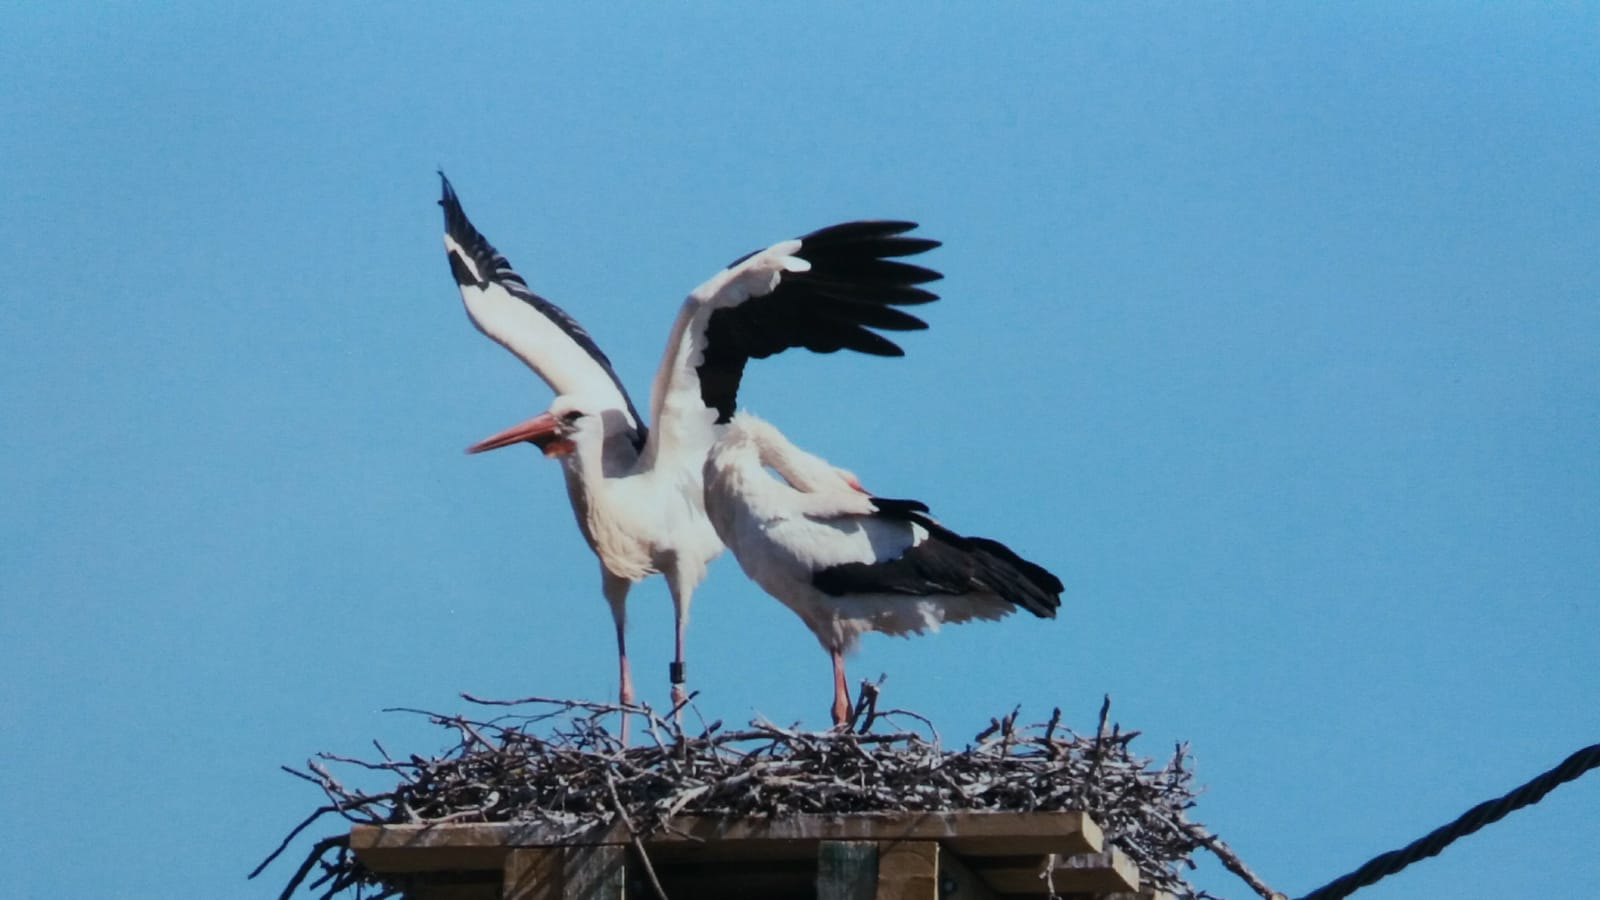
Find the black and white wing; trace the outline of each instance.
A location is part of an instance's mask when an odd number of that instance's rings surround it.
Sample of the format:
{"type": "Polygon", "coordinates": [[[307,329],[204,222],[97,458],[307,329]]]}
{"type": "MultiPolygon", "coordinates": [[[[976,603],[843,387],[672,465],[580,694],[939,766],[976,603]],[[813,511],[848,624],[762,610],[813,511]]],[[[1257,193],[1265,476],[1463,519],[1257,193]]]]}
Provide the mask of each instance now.
{"type": "Polygon", "coordinates": [[[986,538],[961,536],[930,518],[927,506],[919,501],[872,497],[876,519],[913,525],[911,543],[892,555],[886,554],[875,560],[834,565],[814,572],[811,585],[829,595],[881,594],[913,596],[991,594],[1047,619],[1055,616],[1063,586],[1059,579],[1043,567],[1024,559],[1003,544],[986,538]]]}
{"type": "Polygon", "coordinates": [[[926,328],[925,322],[896,307],[936,301],[937,295],[919,286],[943,277],[938,272],[898,260],[940,246],[937,240],[906,236],[917,224],[900,221],[859,221],[830,226],[743,256],[690,293],[679,312],[652,389],[652,415],[658,454],[702,457],[714,439],[713,425],[726,424],[735,412],[738,388],[746,362],[798,347],[822,353],[849,350],[881,356],[903,356],[902,348],[873,330],[902,331],[926,328]]]}
{"type": "Polygon", "coordinates": [[[559,307],[529,290],[525,280],[469,221],[449,180],[440,172],[445,228],[444,241],[451,269],[460,290],[467,313],[477,329],[515,354],[559,395],[582,395],[602,406],[626,410],[637,430],[635,442],[642,446],[646,437],[645,427],[607,357],[578,322],[559,307]]]}

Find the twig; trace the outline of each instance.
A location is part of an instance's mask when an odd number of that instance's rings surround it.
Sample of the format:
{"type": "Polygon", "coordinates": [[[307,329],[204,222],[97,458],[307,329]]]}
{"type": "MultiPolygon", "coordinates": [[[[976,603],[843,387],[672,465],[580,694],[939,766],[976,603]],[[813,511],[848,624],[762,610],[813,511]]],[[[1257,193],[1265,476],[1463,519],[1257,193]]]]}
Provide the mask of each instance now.
{"type": "Polygon", "coordinates": [[[659,900],[670,900],[663,888],[655,872],[651,861],[638,832],[618,795],[615,783],[610,772],[605,772],[605,782],[612,805],[621,822],[628,830],[631,843],[650,882],[659,900]]]}

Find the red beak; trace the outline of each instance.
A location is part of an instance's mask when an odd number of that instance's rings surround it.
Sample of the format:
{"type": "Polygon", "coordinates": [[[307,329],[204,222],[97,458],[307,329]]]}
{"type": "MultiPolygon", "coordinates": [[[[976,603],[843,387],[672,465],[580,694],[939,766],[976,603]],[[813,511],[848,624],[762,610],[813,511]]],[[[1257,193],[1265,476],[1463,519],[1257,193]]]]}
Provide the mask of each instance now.
{"type": "Polygon", "coordinates": [[[560,422],[551,414],[547,412],[510,427],[479,441],[467,448],[467,453],[476,453],[499,448],[522,442],[534,443],[547,456],[552,457],[564,455],[577,449],[572,441],[560,436],[560,422]]]}

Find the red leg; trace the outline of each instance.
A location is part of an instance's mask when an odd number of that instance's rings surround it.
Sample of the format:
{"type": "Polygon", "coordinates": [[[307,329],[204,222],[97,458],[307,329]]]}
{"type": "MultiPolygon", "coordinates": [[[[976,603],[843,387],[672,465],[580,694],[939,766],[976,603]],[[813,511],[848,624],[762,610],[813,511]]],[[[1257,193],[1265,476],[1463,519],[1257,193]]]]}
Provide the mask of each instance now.
{"type": "MultiPolygon", "coordinates": [[[[619,668],[619,703],[624,706],[631,706],[634,702],[634,693],[628,659],[625,646],[624,629],[619,625],[617,632],[617,637],[619,668]]],[[[626,746],[628,738],[628,712],[621,713],[620,736],[621,742],[626,746]]]]}
{"type": "Polygon", "coordinates": [[[690,600],[693,589],[700,577],[673,569],[666,572],[669,591],[672,598],[674,614],[674,659],[669,671],[670,697],[674,710],[674,722],[681,727],[683,716],[683,707],[687,702],[688,694],[684,686],[686,679],[684,656],[685,634],[690,600]]]}
{"type": "MultiPolygon", "coordinates": [[[[631,582],[612,575],[602,567],[602,591],[608,602],[613,616],[617,644],[619,675],[619,705],[632,706],[635,698],[627,655],[625,637],[625,601],[631,582]]],[[[622,711],[619,733],[620,741],[626,746],[628,738],[629,713],[622,711]]]]}
{"type": "Polygon", "coordinates": [[[836,650],[831,652],[833,668],[834,692],[834,699],[831,712],[834,726],[844,725],[848,720],[851,708],[846,682],[843,657],[840,651],[836,650]]]}
{"type": "Polygon", "coordinates": [[[675,617],[675,655],[671,670],[671,702],[676,710],[675,719],[681,725],[682,715],[682,707],[687,699],[687,693],[683,685],[685,679],[684,656],[684,638],[685,624],[683,615],[679,612],[675,617]]]}

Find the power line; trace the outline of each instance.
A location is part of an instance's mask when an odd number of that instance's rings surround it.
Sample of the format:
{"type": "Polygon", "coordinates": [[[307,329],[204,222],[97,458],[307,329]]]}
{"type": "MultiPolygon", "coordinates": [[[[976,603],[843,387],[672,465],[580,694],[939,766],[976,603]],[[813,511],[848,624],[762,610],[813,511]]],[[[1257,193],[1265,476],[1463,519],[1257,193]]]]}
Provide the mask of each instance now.
{"type": "Polygon", "coordinates": [[[1600,766],[1600,743],[1575,752],[1559,765],[1499,798],[1478,804],[1452,822],[1399,849],[1379,855],[1353,871],[1304,896],[1299,900],[1340,900],[1360,889],[1401,870],[1412,863],[1437,854],[1452,842],[1502,818],[1514,810],[1536,803],[1556,787],[1600,766]]]}

